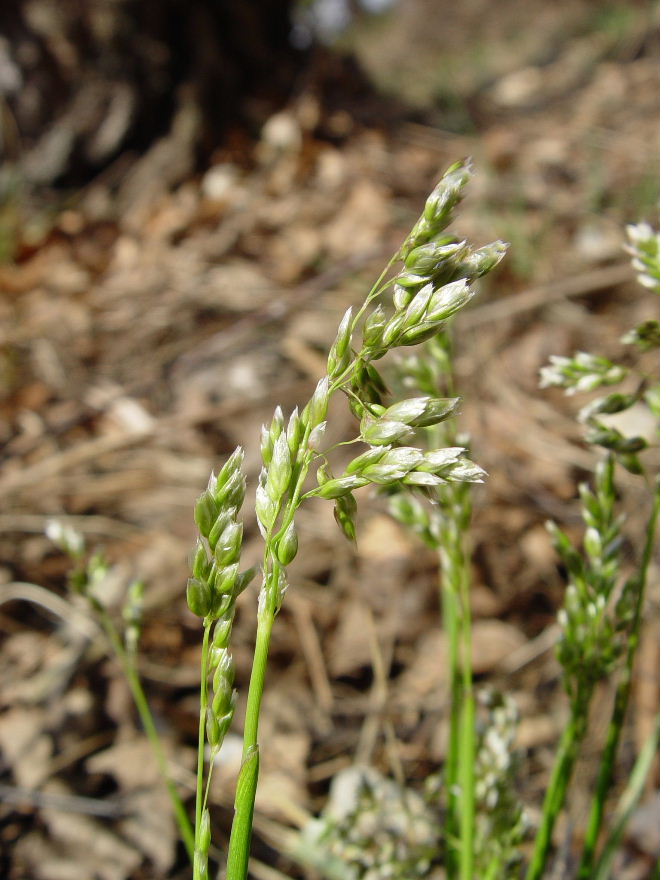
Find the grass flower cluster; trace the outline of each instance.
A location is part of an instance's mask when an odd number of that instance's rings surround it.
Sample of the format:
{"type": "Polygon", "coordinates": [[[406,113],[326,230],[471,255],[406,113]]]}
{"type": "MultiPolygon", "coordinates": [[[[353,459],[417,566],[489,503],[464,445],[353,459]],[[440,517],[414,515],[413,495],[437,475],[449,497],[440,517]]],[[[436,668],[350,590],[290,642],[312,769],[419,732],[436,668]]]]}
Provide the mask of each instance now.
{"type": "Polygon", "coordinates": [[[387,778],[371,767],[352,767],[339,773],[333,780],[327,806],[320,817],[306,827],[301,841],[299,858],[319,868],[331,880],[421,880],[427,876],[439,849],[441,838],[441,825],[435,804],[411,789],[387,778]]]}

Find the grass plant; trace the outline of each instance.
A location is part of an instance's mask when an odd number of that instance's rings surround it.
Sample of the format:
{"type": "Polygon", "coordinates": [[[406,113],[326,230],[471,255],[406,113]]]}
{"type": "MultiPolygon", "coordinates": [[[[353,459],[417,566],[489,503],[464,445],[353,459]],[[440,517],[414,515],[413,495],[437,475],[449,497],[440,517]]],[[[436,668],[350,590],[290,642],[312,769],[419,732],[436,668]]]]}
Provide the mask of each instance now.
{"type": "MultiPolygon", "coordinates": [[[[516,709],[505,697],[487,692],[477,694],[473,686],[470,597],[470,526],[472,511],[472,487],[466,483],[448,483],[434,488],[431,498],[420,499],[407,492],[397,492],[390,497],[390,512],[396,519],[421,537],[438,555],[440,615],[448,646],[449,712],[449,731],[441,794],[444,817],[444,864],[448,876],[467,880],[477,873],[503,880],[518,863],[517,845],[521,842],[524,824],[522,808],[510,798],[511,741],[515,730],[516,709]],[[479,702],[489,707],[486,720],[477,725],[477,706],[479,702]]],[[[414,354],[401,360],[396,367],[397,376],[404,386],[429,393],[441,388],[444,393],[455,395],[452,328],[448,325],[414,354]]],[[[428,448],[457,443],[468,449],[469,437],[457,434],[456,421],[449,421],[424,429],[421,440],[428,448]]]]}
{"type": "MultiPolygon", "coordinates": [[[[390,511],[395,518],[420,535],[428,546],[438,553],[440,608],[448,645],[449,713],[449,734],[443,781],[445,796],[445,859],[448,871],[462,878],[472,877],[474,866],[475,790],[474,770],[476,753],[475,699],[472,685],[469,553],[469,530],[471,515],[471,492],[468,484],[454,483],[436,487],[432,506],[408,493],[398,492],[390,498],[390,511]]],[[[396,369],[405,387],[417,387],[422,393],[434,393],[434,389],[443,388],[445,393],[454,395],[451,331],[447,328],[422,346],[419,353],[404,359],[396,369]]],[[[424,443],[429,447],[467,443],[467,438],[458,439],[454,420],[425,429],[424,443]]]]}
{"type": "MultiPolygon", "coordinates": [[[[351,308],[344,314],[327,361],[327,370],[303,411],[294,410],[286,423],[280,407],[262,432],[261,451],[263,465],[257,488],[256,515],[264,544],[254,657],[248,693],[243,742],[243,764],[239,775],[227,867],[227,880],[242,880],[246,875],[259,762],[258,725],[272,628],[288,585],[287,569],[298,551],[295,516],[302,503],[315,497],[333,501],[338,525],[349,539],[355,539],[356,490],[369,484],[393,491],[407,485],[427,494],[440,485],[481,481],[484,471],[465,457],[465,448],[455,445],[426,449],[408,444],[416,429],[439,424],[453,415],[459,402],[456,397],[440,397],[437,391],[392,402],[376,363],[394,350],[419,345],[435,336],[474,295],[473,281],[498,263],[506,249],[500,241],[475,251],[455,236],[442,235],[471,175],[470,164],[461,161],[450,168],[426,202],[424,213],[354,315],[351,308]],[[323,443],[329,399],[340,391],[360,425],[353,442],[367,447],[336,477],[332,471],[331,452],[323,443]],[[311,469],[316,469],[316,485],[309,486],[311,469]],[[392,271],[397,260],[404,264],[398,273],[392,271]]],[[[204,620],[199,755],[200,773],[203,765],[204,720],[212,757],[222,742],[213,725],[219,723],[223,736],[233,708],[230,677],[214,672],[214,691],[218,691],[209,707],[206,679],[216,660],[211,654],[208,634],[212,626],[230,627],[235,600],[250,578],[238,573],[242,529],[236,519],[246,488],[240,469],[242,452],[238,449],[198,502],[195,515],[200,535],[188,592],[189,607],[204,620]]],[[[195,851],[195,880],[205,877],[209,837],[197,831],[195,851]]],[[[206,815],[206,790],[199,782],[196,815],[198,829],[206,815]]],[[[471,763],[459,766],[463,773],[471,773],[471,763]]],[[[469,637],[469,625],[460,632],[464,640],[469,637]]],[[[471,827],[471,819],[461,818],[462,824],[471,827]]],[[[471,688],[464,675],[463,688],[471,688]]]]}
{"type": "MultiPolygon", "coordinates": [[[[509,696],[475,692],[472,671],[469,532],[472,506],[471,485],[483,481],[485,472],[470,459],[468,439],[459,435],[453,418],[459,405],[453,375],[452,317],[473,299],[476,280],[498,265],[507,248],[500,240],[478,249],[446,231],[472,173],[467,161],[452,164],[424,204],[424,212],[355,313],[349,308],[340,322],[324,374],[307,404],[286,417],[278,406],[261,435],[262,468],[256,488],[256,519],[263,541],[262,565],[242,570],[243,523],[239,517],[246,490],[242,448],[237,448],[195,503],[194,517],[198,532],[187,589],[187,603],[202,625],[196,797],[193,827],[174,783],[137,672],[136,655],[141,619],[141,584],[131,586],[123,614],[123,636],[95,591],[108,568],[97,556],[86,562],[81,538],[53,524],[49,535],[75,560],[71,588],[85,596],[101,623],[125,675],[169,792],[180,833],[191,860],[194,880],[208,878],[211,835],[209,789],[215,761],[234,716],[236,701],[231,635],[237,599],[256,576],[260,577],[255,642],[244,724],[242,757],[226,866],[226,880],[245,880],[248,874],[255,797],[259,778],[259,726],[272,630],[288,589],[289,567],[298,553],[297,515],[302,505],[315,499],[332,501],[337,525],[349,540],[356,539],[356,490],[370,485],[388,497],[390,512],[438,554],[440,612],[449,647],[449,739],[440,798],[429,805],[374,773],[357,779],[354,811],[316,823],[314,866],[330,877],[403,880],[428,874],[434,862],[442,862],[448,880],[540,878],[550,870],[555,824],[565,804],[579,750],[588,730],[589,709],[597,683],[606,676],[616,681],[615,698],[575,878],[606,880],[625,822],[638,798],[658,739],[658,728],[639,758],[608,835],[603,833],[604,810],[614,779],[618,748],[628,706],[660,505],[660,493],[642,458],[650,440],[613,425],[607,417],[641,406],[660,416],[660,387],[655,379],[594,354],[555,357],[541,372],[541,385],[562,387],[568,395],[621,384],[580,410],[586,441],[603,451],[592,483],[579,487],[585,535],[578,550],[560,526],[549,524],[552,540],[569,579],[560,615],[561,638],[557,650],[569,710],[525,868],[522,843],[530,831],[516,789],[512,750],[517,714],[509,696]],[[651,497],[643,545],[631,575],[623,553],[624,518],[619,512],[617,475],[622,467],[645,481],[651,497]],[[377,860],[361,830],[360,803],[372,816],[383,815],[380,798],[387,800],[387,815],[423,818],[423,834],[387,842],[387,866],[377,860]],[[339,392],[357,420],[354,437],[338,446],[359,446],[348,465],[336,469],[336,448],[325,443],[329,400],[339,392]],[[381,363],[393,352],[395,364],[387,375],[381,363]]],[[[641,284],[660,293],[660,240],[647,225],[629,227],[629,247],[641,284]]],[[[643,351],[660,347],[659,322],[647,320],[624,336],[626,346],[643,351]]]]}
{"type": "MultiPolygon", "coordinates": [[[[578,418],[586,427],[585,440],[605,453],[596,470],[594,489],[583,483],[580,492],[585,529],[582,554],[578,554],[565,533],[550,523],[554,545],[570,576],[565,603],[559,617],[562,635],[557,654],[563,669],[563,682],[570,701],[570,717],[558,750],[530,865],[526,880],[542,877],[556,817],[564,802],[578,748],[587,731],[588,711],[597,680],[614,676],[617,682],[611,717],[602,753],[577,874],[579,880],[594,876],[596,851],[602,826],[606,800],[613,783],[616,758],[631,691],[634,662],[642,621],[649,568],[656,536],[660,502],[658,473],[648,473],[640,456],[649,445],[647,437],[627,433],[607,422],[607,417],[642,406],[657,420],[660,415],[660,384],[656,378],[611,362],[606,358],[579,352],[573,358],[555,357],[541,372],[541,385],[562,387],[568,395],[626,383],[632,391],[615,391],[591,401],[581,411],[578,418]],[[623,468],[646,480],[651,496],[643,545],[632,574],[622,580],[623,556],[622,529],[625,517],[616,514],[617,500],[615,477],[617,468],[623,468]]],[[[646,224],[628,226],[629,250],[640,285],[660,294],[660,237],[646,224]]],[[[660,348],[660,326],[655,319],[632,328],[623,338],[624,344],[643,351],[660,348]]]]}
{"type": "MultiPolygon", "coordinates": [[[[610,832],[596,857],[607,798],[613,783],[617,750],[628,704],[652,550],[656,536],[660,493],[639,458],[649,441],[641,436],[628,436],[606,422],[606,417],[642,404],[658,416],[658,381],[638,373],[633,391],[615,391],[586,405],[578,416],[586,426],[586,442],[605,451],[596,469],[593,488],[585,483],[579,488],[585,531],[581,553],[555,523],[547,526],[569,578],[564,606],[559,613],[562,635],[557,651],[569,705],[569,717],[557,749],[541,815],[533,835],[531,856],[524,871],[526,880],[537,880],[551,871],[553,830],[566,801],[580,747],[588,731],[589,709],[597,682],[608,676],[617,681],[611,720],[603,748],[581,854],[574,876],[580,880],[609,877],[614,853],[648,771],[658,732],[654,730],[637,763],[610,832]],[[651,497],[644,542],[632,574],[624,578],[623,534],[624,518],[617,510],[616,470],[622,467],[647,479],[651,497]]],[[[441,619],[447,636],[450,691],[449,739],[443,777],[444,813],[442,860],[448,880],[468,880],[476,875],[491,878],[520,878],[527,822],[513,785],[515,768],[510,759],[516,710],[502,708],[478,732],[471,666],[469,599],[469,560],[470,486],[466,483],[444,483],[424,489],[425,500],[411,493],[411,486],[388,486],[391,513],[439,554],[441,619]]],[[[404,387],[417,393],[454,395],[451,331],[448,324],[397,366],[397,375],[404,387]]],[[[632,371],[601,356],[580,352],[572,358],[556,357],[541,371],[542,386],[562,386],[568,394],[630,382],[632,371]]],[[[646,225],[629,228],[630,249],[641,284],[656,291],[660,287],[659,240],[646,225]]],[[[429,449],[460,442],[465,450],[467,441],[457,438],[455,424],[450,420],[423,428],[419,442],[429,449]]],[[[627,333],[623,342],[641,349],[657,348],[660,342],[657,321],[648,321],[627,333]]],[[[339,834],[336,824],[325,829],[326,844],[339,834]]],[[[368,870],[350,877],[372,877],[368,870]]],[[[317,840],[324,841],[324,832],[317,830],[317,840]]],[[[399,876],[393,867],[387,876],[399,876]]]]}

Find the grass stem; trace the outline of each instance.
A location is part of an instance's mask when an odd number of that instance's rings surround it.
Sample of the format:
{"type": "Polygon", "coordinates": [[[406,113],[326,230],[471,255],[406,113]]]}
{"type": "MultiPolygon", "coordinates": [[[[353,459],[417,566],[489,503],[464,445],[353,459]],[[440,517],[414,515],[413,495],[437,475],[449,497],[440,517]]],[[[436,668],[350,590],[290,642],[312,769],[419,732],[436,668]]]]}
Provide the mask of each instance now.
{"type": "Polygon", "coordinates": [[[194,880],[202,880],[205,872],[206,857],[200,858],[198,854],[200,848],[198,839],[202,826],[202,816],[204,797],[204,762],[206,739],[205,735],[208,704],[208,673],[209,641],[211,626],[211,619],[205,618],[204,623],[200,665],[200,704],[198,738],[195,828],[193,875],[194,880]]]}
{"type": "Polygon", "coordinates": [[[540,880],[545,870],[548,854],[552,841],[552,835],[557,817],[563,805],[580,744],[586,732],[588,709],[592,689],[580,688],[572,704],[570,717],[560,741],[543,805],[540,825],[536,835],[532,856],[524,880],[540,880]]]}
{"type": "MultiPolygon", "coordinates": [[[[653,762],[657,756],[658,745],[660,741],[660,716],[656,716],[654,727],[641,750],[616,810],[611,829],[603,847],[603,850],[591,876],[593,880],[611,880],[611,867],[628,822],[643,792],[653,762]]],[[[651,880],[656,880],[660,875],[660,858],[650,875],[651,880]]]]}
{"type": "Polygon", "coordinates": [[[461,533],[460,561],[461,583],[461,608],[460,623],[461,629],[462,675],[461,690],[462,704],[461,708],[459,765],[458,769],[460,797],[460,880],[473,880],[475,808],[475,765],[476,749],[475,704],[472,675],[471,648],[471,619],[469,599],[469,574],[466,567],[466,559],[464,549],[464,537],[461,533]]]}
{"type": "Polygon", "coordinates": [[[247,700],[243,742],[243,762],[236,791],[235,810],[230,839],[227,870],[227,880],[246,880],[252,830],[252,822],[258,777],[259,758],[258,743],[258,732],[260,712],[264,689],[269,648],[276,607],[273,597],[278,586],[279,566],[274,563],[268,575],[269,583],[264,585],[265,600],[258,614],[257,633],[247,700]]]}
{"type": "Polygon", "coordinates": [[[253,662],[248,693],[243,744],[243,759],[245,760],[251,748],[258,744],[258,730],[260,711],[264,688],[266,670],[271,634],[274,621],[274,613],[272,609],[264,608],[259,616],[253,662]]]}
{"type": "Polygon", "coordinates": [[[448,643],[449,705],[450,709],[449,724],[449,735],[444,777],[444,784],[446,795],[445,838],[447,842],[446,857],[446,867],[449,878],[455,875],[456,868],[455,846],[459,835],[458,808],[458,766],[460,751],[460,707],[461,685],[459,647],[459,614],[458,595],[451,585],[444,569],[441,575],[441,596],[443,624],[448,643]]]}

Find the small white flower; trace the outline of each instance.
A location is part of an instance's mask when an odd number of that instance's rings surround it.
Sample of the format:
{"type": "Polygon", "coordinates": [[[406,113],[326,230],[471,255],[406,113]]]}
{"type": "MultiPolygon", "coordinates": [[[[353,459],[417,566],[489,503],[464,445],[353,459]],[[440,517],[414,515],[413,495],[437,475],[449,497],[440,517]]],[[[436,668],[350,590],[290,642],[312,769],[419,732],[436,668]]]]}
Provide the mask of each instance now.
{"type": "Polygon", "coordinates": [[[45,532],[46,536],[58,547],[69,555],[76,557],[81,555],[84,550],[84,539],[83,535],[72,527],[59,520],[53,519],[46,522],[45,532]]]}

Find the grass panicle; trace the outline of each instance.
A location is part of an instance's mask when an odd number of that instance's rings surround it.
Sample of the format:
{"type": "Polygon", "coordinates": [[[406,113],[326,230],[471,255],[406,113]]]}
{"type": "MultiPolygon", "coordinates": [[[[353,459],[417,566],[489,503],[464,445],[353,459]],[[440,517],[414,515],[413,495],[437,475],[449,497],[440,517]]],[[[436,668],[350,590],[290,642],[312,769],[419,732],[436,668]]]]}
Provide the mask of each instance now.
{"type": "MultiPolygon", "coordinates": [[[[298,545],[294,518],[302,502],[315,497],[333,501],[337,523],[348,538],[355,538],[356,490],[370,484],[393,492],[407,486],[424,493],[443,485],[482,481],[485,472],[466,457],[464,447],[422,449],[409,442],[418,429],[439,424],[454,414],[458,400],[432,393],[390,401],[384,380],[375,363],[394,350],[420,344],[436,335],[474,295],[473,281],[500,260],[505,248],[499,241],[480,251],[472,251],[465,243],[442,235],[472,173],[468,161],[452,165],[426,202],[425,211],[398,253],[394,256],[354,316],[350,308],[343,317],[327,360],[327,374],[318,381],[314,394],[300,413],[295,409],[287,423],[278,407],[269,426],[262,429],[261,450],[263,465],[256,492],[256,513],[264,544],[254,660],[248,693],[243,745],[244,762],[252,761],[258,747],[258,724],[272,627],[288,585],[287,569],[295,557],[298,545]],[[329,399],[338,392],[343,393],[360,425],[354,440],[368,447],[336,476],[323,442],[329,399]],[[398,259],[404,264],[398,275],[390,271],[398,259]],[[308,487],[311,469],[315,470],[316,486],[308,487]]],[[[242,830],[231,835],[227,880],[244,880],[247,862],[233,851],[249,846],[249,832],[258,775],[255,769],[237,796],[235,826],[242,830]]]]}

